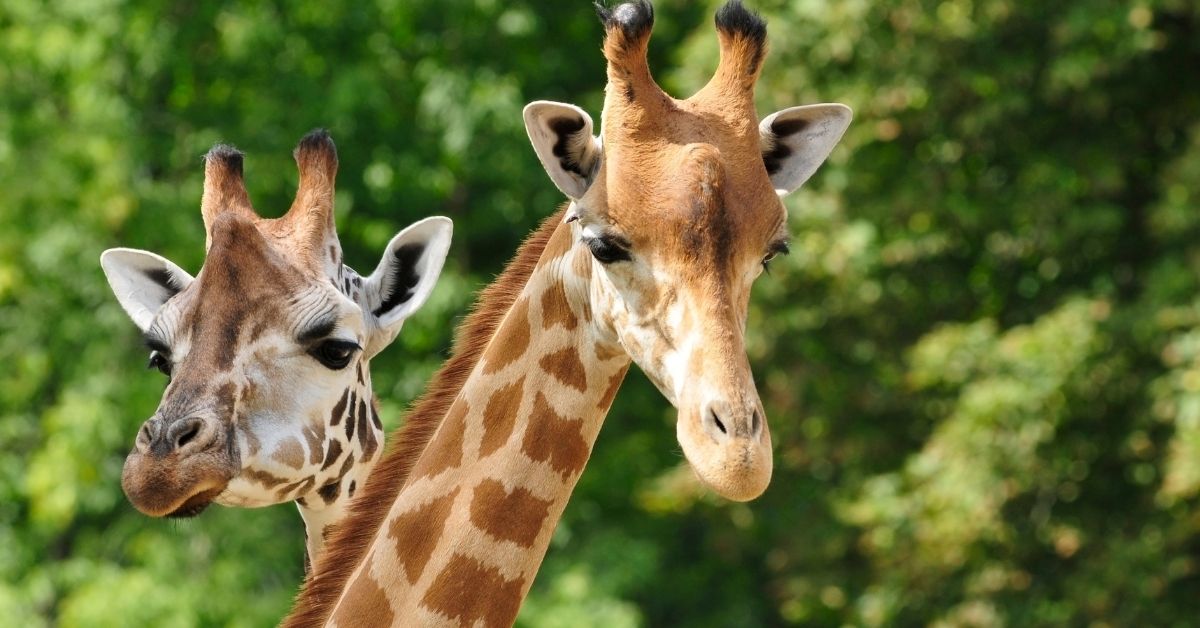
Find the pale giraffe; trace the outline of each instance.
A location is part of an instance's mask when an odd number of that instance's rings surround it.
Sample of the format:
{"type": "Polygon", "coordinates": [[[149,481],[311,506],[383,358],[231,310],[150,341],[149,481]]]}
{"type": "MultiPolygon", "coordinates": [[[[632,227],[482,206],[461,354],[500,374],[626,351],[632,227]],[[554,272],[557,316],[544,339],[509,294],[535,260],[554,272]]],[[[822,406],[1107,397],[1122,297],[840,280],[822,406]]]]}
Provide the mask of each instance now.
{"type": "Polygon", "coordinates": [[[654,14],[648,2],[628,3],[602,13],[608,77],[601,138],[593,138],[591,118],[574,106],[539,101],[525,108],[525,120],[534,148],[553,181],[572,201],[528,239],[504,273],[480,298],[475,316],[467,321],[454,356],[410,415],[397,452],[379,465],[302,592],[286,626],[505,626],[513,623],[630,362],[636,362],[678,410],[677,439],[700,480],[725,497],[749,501],[767,488],[772,468],[770,436],[742,343],[750,288],[771,258],[787,251],[786,211],[779,197],[801,185],[827,157],[849,124],[850,110],[841,104],[789,108],[757,121],[752,94],[764,54],[765,23],[734,0],[715,15],[722,59],[709,85],[687,100],[671,99],[652,80],[645,57],[654,14]]]}
{"type": "Polygon", "coordinates": [[[206,156],[201,212],[206,231],[206,259],[196,279],[165,258],[140,250],[108,249],[100,262],[120,303],[142,332],[151,352],[150,363],[170,378],[157,411],[141,428],[123,469],[122,486],[135,508],[151,516],[186,517],[198,514],[213,502],[229,506],[258,507],[295,500],[305,523],[307,558],[317,558],[333,525],[347,513],[347,506],[382,453],[383,432],[371,383],[369,360],[393,341],[405,320],[426,301],[441,271],[451,238],[452,221],[440,216],[419,221],[392,238],[373,274],[364,278],[343,264],[333,213],[337,152],[326,131],[314,131],[303,138],[294,152],[301,176],[295,200],[283,218],[259,218],[252,208],[242,179],[242,154],[227,146],[216,145],[206,156]]]}

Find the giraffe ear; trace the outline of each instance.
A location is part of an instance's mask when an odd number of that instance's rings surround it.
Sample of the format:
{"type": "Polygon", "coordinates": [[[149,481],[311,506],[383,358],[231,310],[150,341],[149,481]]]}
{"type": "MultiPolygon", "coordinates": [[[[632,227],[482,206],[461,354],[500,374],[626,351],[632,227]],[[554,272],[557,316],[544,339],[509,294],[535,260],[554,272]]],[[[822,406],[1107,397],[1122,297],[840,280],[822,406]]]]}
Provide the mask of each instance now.
{"type": "Polygon", "coordinates": [[[535,101],[525,107],[523,113],[526,129],[536,154],[552,180],[561,191],[574,201],[580,199],[590,186],[599,167],[602,153],[600,140],[593,136],[593,123],[589,115],[581,109],[573,105],[546,101],[535,101]]]}
{"type": "Polygon", "coordinates": [[[404,321],[423,305],[430,294],[440,274],[451,243],[453,224],[449,218],[437,216],[418,221],[397,234],[389,243],[377,268],[365,281],[363,299],[375,322],[375,331],[368,340],[365,354],[369,357],[375,355],[394,339],[404,321]]]}
{"type": "Polygon", "coordinates": [[[818,168],[829,155],[848,127],[852,117],[852,110],[845,105],[836,103],[799,106],[782,110],[765,117],[760,124],[760,142],[765,166],[776,191],[781,197],[799,188],[818,168]]]}
{"type": "Polygon", "coordinates": [[[149,327],[160,308],[171,298],[191,284],[193,277],[166,258],[146,251],[123,248],[115,248],[104,251],[100,259],[101,265],[111,287],[120,304],[140,330],[144,331],[149,327]]]}

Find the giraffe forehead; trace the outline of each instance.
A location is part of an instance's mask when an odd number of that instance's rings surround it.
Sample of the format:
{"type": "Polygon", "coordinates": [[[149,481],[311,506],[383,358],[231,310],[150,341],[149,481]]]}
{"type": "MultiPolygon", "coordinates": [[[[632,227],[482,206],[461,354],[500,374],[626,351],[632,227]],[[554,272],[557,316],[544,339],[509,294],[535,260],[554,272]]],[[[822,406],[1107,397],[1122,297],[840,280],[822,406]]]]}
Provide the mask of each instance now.
{"type": "Polygon", "coordinates": [[[603,112],[605,144],[663,140],[679,145],[702,141],[717,144],[724,149],[735,145],[752,146],[757,144],[757,121],[752,110],[731,104],[729,100],[714,94],[698,94],[684,100],[664,95],[651,113],[639,106],[630,107],[630,102],[617,99],[609,99],[603,112]]]}
{"type": "Polygon", "coordinates": [[[187,298],[181,300],[176,315],[194,347],[219,347],[218,358],[224,368],[229,366],[231,352],[245,350],[270,335],[292,337],[321,321],[340,322],[360,311],[329,280],[314,277],[277,252],[274,245],[261,240],[246,246],[213,248],[187,298]]]}
{"type": "Polygon", "coordinates": [[[279,241],[265,236],[253,222],[235,217],[229,217],[218,222],[213,230],[212,243],[198,279],[202,294],[206,291],[217,294],[241,291],[276,296],[303,282],[303,271],[289,259],[286,246],[281,246],[279,241]]]}
{"type": "Polygon", "coordinates": [[[664,253],[668,259],[681,259],[693,266],[706,264],[716,252],[716,260],[739,256],[745,250],[758,255],[770,239],[779,235],[786,217],[785,209],[772,188],[759,152],[705,141],[679,145],[648,142],[643,149],[636,146],[615,150],[605,166],[604,207],[600,213],[623,235],[636,245],[664,253]]]}
{"type": "Polygon", "coordinates": [[[761,144],[757,120],[751,116],[701,102],[675,100],[672,107],[653,116],[645,116],[632,128],[626,124],[605,124],[603,131],[606,163],[620,170],[629,169],[634,171],[622,173],[621,182],[630,182],[638,179],[661,180],[664,174],[675,180],[689,170],[704,166],[706,162],[717,162],[729,169],[729,176],[738,179],[746,178],[752,184],[770,186],[761,157],[761,144]],[[754,176],[754,169],[742,170],[737,164],[756,162],[763,177],[754,176]]]}
{"type": "MultiPolygon", "coordinates": [[[[284,320],[281,301],[287,295],[279,286],[258,279],[255,275],[262,273],[262,269],[246,267],[236,271],[237,278],[231,281],[215,281],[201,284],[184,317],[186,329],[193,351],[188,358],[215,362],[218,370],[228,370],[232,365],[235,355],[247,348],[268,331],[279,327],[284,320]]],[[[207,265],[199,281],[213,277],[207,265]]]]}

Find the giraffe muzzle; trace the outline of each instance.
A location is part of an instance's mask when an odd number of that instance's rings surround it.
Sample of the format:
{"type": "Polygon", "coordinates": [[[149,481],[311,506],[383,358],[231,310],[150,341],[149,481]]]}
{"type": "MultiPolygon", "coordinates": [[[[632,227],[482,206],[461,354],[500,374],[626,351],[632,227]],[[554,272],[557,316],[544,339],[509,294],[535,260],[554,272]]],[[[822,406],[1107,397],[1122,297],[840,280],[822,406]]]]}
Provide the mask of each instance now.
{"type": "Polygon", "coordinates": [[[122,476],[122,487],[131,504],[144,514],[157,517],[169,516],[180,517],[194,516],[206,508],[224,489],[237,472],[235,452],[225,444],[230,442],[221,425],[216,419],[203,416],[191,416],[171,421],[157,415],[144,424],[125,463],[122,476]]]}
{"type": "Polygon", "coordinates": [[[773,467],[770,435],[761,407],[758,403],[734,404],[719,398],[702,403],[696,410],[681,410],[677,423],[677,437],[687,459],[701,481],[723,497],[737,501],[748,501],[761,495],[769,484],[773,467]]]}

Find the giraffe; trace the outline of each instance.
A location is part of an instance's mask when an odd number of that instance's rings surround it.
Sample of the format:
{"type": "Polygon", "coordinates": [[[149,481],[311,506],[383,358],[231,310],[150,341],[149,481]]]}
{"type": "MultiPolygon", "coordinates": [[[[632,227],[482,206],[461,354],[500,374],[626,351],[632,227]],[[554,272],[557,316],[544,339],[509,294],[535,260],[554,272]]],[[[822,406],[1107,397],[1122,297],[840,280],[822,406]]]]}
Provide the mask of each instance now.
{"type": "Polygon", "coordinates": [[[157,411],[141,427],[123,468],[122,487],[133,505],[148,516],[193,517],[214,502],[229,506],[258,507],[295,500],[306,527],[306,564],[321,554],[326,538],[382,453],[383,431],[369,373],[369,360],[393,341],[405,320],[426,301],[441,271],[451,239],[452,221],[443,217],[427,218],[404,229],[389,242],[375,271],[364,278],[343,263],[332,212],[338,155],[328,132],[319,129],[303,137],[294,152],[300,175],[296,197],[286,215],[274,220],[256,215],[243,184],[243,153],[221,144],[207,152],[201,210],[206,233],[206,261],[195,279],[170,260],[146,251],[118,248],[103,252],[100,263],[119,302],[141,332],[151,353],[149,363],[169,378],[157,411]]]}
{"type": "Polygon", "coordinates": [[[780,198],[799,187],[825,160],[850,123],[850,109],[840,103],[793,107],[756,120],[752,93],[765,53],[765,22],[733,0],[715,14],[721,61],[711,82],[687,100],[672,99],[653,82],[646,59],[654,8],[644,0],[600,10],[608,77],[600,137],[593,137],[592,120],[582,109],[561,103],[533,102],[523,113],[534,150],[553,182],[570,200],[526,241],[503,274],[480,296],[475,314],[464,323],[453,356],[411,412],[396,452],[380,463],[307,581],[285,626],[504,626],[512,623],[540,565],[557,522],[586,463],[605,416],[630,364],[635,362],[677,410],[676,437],[696,476],[716,493],[732,500],[751,500],[767,489],[772,467],[770,435],[743,344],[750,287],[775,255],[787,252],[786,210],[780,198]]]}

